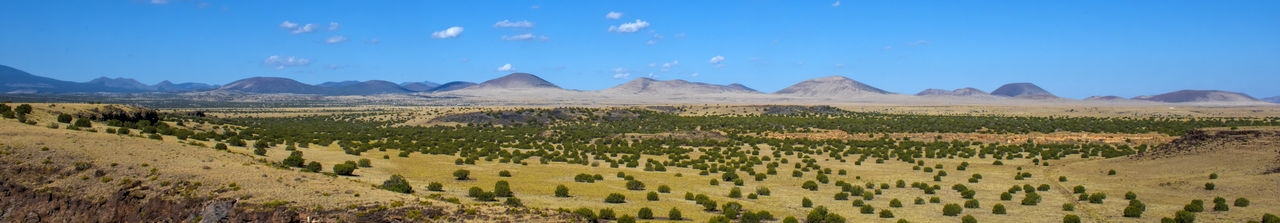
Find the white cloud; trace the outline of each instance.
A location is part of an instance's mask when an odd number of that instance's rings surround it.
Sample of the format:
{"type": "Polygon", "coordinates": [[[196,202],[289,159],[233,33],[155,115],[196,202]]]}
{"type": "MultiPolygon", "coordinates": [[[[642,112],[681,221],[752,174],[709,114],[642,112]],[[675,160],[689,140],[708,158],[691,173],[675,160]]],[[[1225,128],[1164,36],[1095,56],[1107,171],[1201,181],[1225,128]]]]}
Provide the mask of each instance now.
{"type": "Polygon", "coordinates": [[[498,22],[493,25],[493,27],[498,28],[532,28],[534,25],[534,23],[527,20],[523,21],[512,22],[508,20],[504,20],[498,22]]]}
{"type": "Polygon", "coordinates": [[[612,77],[616,79],[626,78],[630,76],[631,74],[629,71],[623,68],[616,68],[613,70],[614,74],[612,77]]]}
{"type": "Polygon", "coordinates": [[[327,66],[326,64],[326,69],[332,70],[336,70],[343,69],[344,67],[340,65],[334,64],[328,64],[327,66]]]}
{"type": "Polygon", "coordinates": [[[150,3],[151,4],[167,4],[170,2],[167,0],[151,0],[150,3]]]}
{"type": "Polygon", "coordinates": [[[675,34],[673,37],[677,39],[682,39],[686,37],[687,35],[684,33],[677,33],[679,34],[675,34]]]}
{"type": "Polygon", "coordinates": [[[432,38],[440,39],[453,38],[458,37],[463,31],[463,27],[459,27],[456,26],[448,28],[445,30],[439,31],[432,33],[432,38]]]}
{"type": "Polygon", "coordinates": [[[646,76],[650,78],[654,78],[657,76],[653,73],[651,72],[646,76]]]}
{"type": "Polygon", "coordinates": [[[659,65],[656,63],[652,63],[648,64],[648,67],[656,67],[659,65]]]}
{"type": "Polygon", "coordinates": [[[504,64],[504,65],[496,69],[497,71],[501,71],[505,72],[506,71],[510,71],[514,70],[511,64],[504,64]]]}
{"type": "Polygon", "coordinates": [[[349,39],[343,36],[333,36],[328,38],[325,41],[325,43],[332,44],[340,43],[345,41],[349,39]]]}
{"type": "Polygon", "coordinates": [[[539,9],[542,7],[539,5],[533,5],[529,8],[534,9],[539,9]]]}
{"type": "Polygon", "coordinates": [[[689,75],[692,77],[696,77],[700,75],[700,73],[696,72],[693,73],[689,75]]]}
{"type": "Polygon", "coordinates": [[[330,22],[329,26],[328,31],[335,31],[341,28],[341,25],[338,23],[334,22],[330,22]]]}
{"type": "Polygon", "coordinates": [[[718,55],[711,58],[709,61],[710,64],[717,64],[717,65],[724,61],[726,59],[722,56],[720,56],[718,55]]]}
{"type": "Polygon", "coordinates": [[[281,70],[287,67],[305,66],[310,64],[310,60],[303,58],[299,58],[291,56],[286,57],[277,55],[273,55],[264,60],[263,64],[266,66],[272,67],[277,70],[281,70]]]}
{"type": "Polygon", "coordinates": [[[919,45],[928,45],[932,44],[928,41],[922,40],[918,40],[920,41],[916,41],[909,44],[910,45],[914,46],[919,45]]]}
{"type": "Polygon", "coordinates": [[[650,26],[650,24],[644,21],[638,19],[631,23],[624,23],[620,25],[616,26],[611,26],[609,29],[610,32],[629,33],[633,33],[646,28],[650,26]]]}
{"type": "Polygon", "coordinates": [[[542,40],[544,41],[549,40],[549,37],[543,36],[537,36],[531,33],[525,33],[527,34],[523,34],[512,36],[504,36],[500,39],[507,41],[519,41],[538,40],[542,40]]]}
{"type": "Polygon", "coordinates": [[[281,28],[285,29],[289,29],[291,30],[296,28],[300,25],[299,24],[290,22],[290,21],[285,20],[287,21],[283,21],[279,26],[281,28]]]}
{"type": "Polygon", "coordinates": [[[834,7],[839,7],[841,4],[841,2],[839,1],[837,1],[831,5],[834,7]]]}
{"type": "Polygon", "coordinates": [[[381,43],[381,40],[374,38],[375,39],[370,39],[365,41],[365,43],[370,44],[377,44],[381,43]]]}
{"type": "Polygon", "coordinates": [[[890,50],[894,47],[890,46],[885,46],[880,49],[884,50],[890,50]]]}
{"type": "Polygon", "coordinates": [[[836,67],[834,68],[841,69],[845,67],[845,64],[835,64],[834,66],[836,67]]]}
{"type": "Polygon", "coordinates": [[[678,60],[674,60],[674,61],[667,63],[662,63],[660,71],[663,72],[669,72],[671,68],[678,66],[679,66],[679,62],[678,60]]]}
{"type": "Polygon", "coordinates": [[[607,13],[605,17],[608,19],[618,19],[622,17],[623,13],[619,12],[614,12],[610,11],[612,12],[607,13]]]}
{"type": "Polygon", "coordinates": [[[654,45],[658,43],[656,40],[648,40],[646,43],[646,45],[654,45]]]}

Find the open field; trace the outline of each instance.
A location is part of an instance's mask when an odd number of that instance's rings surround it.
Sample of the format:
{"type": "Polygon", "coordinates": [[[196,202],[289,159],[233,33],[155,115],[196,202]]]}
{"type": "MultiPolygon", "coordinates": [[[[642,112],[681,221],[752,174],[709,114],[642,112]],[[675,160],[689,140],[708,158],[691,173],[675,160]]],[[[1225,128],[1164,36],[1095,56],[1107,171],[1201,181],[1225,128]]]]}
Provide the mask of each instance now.
{"type": "MultiPolygon", "coordinates": [[[[58,123],[58,113],[85,119],[103,104],[30,104],[35,110],[24,118],[37,124],[23,125],[11,118],[0,120],[4,164],[23,166],[93,164],[92,170],[104,170],[105,176],[83,171],[41,182],[15,182],[41,189],[79,191],[93,197],[110,196],[125,178],[153,188],[164,188],[178,181],[202,183],[189,194],[210,198],[236,198],[249,209],[273,202],[300,209],[335,210],[409,203],[386,216],[405,214],[407,209],[438,210],[441,215],[417,220],[470,221],[580,221],[594,218],[553,211],[577,212],[584,207],[599,218],[600,209],[611,209],[616,217],[638,217],[642,207],[652,210],[654,218],[640,221],[668,221],[668,211],[678,209],[685,221],[703,222],[722,217],[748,222],[766,211],[779,223],[789,216],[805,221],[819,205],[831,212],[822,218],[852,222],[955,222],[968,215],[980,222],[1057,222],[1072,214],[1087,222],[1153,222],[1172,217],[1193,200],[1204,200],[1204,211],[1193,213],[1200,222],[1245,222],[1280,210],[1280,139],[1280,112],[1247,108],[1189,108],[1172,113],[1161,108],[1095,108],[937,107],[827,107],[743,105],[608,107],[576,108],[538,107],[380,107],[163,110],[156,122],[137,120],[93,120],[90,127],[69,128],[73,123],[58,123]],[[491,201],[468,191],[474,187],[491,194],[500,180],[508,183],[518,206],[502,195],[491,201]],[[404,177],[414,192],[397,193],[380,188],[393,175],[404,177]],[[335,165],[367,159],[369,165],[348,174],[335,174],[335,165]],[[1130,191],[1142,205],[1141,216],[1124,216],[1130,191]],[[954,216],[943,215],[944,205],[977,203],[954,216]],[[1106,199],[1081,200],[1076,186],[1082,186],[1087,194],[1106,199]],[[1226,200],[1227,211],[1214,211],[1216,196],[1226,200]],[[623,203],[605,202],[610,193],[626,196],[623,203]],[[323,173],[310,173],[303,166],[315,161],[323,173]],[[455,180],[456,170],[469,170],[467,180],[455,180]],[[1178,137],[1206,128],[1205,137],[1178,137]],[[559,184],[568,188],[568,197],[555,196],[559,184]],[[1086,116],[1060,113],[1071,109],[1090,111],[1086,116]],[[292,155],[301,154],[301,165],[288,164],[292,155]],[[992,213],[996,204],[1004,206],[1005,214],[992,213]],[[629,186],[630,180],[643,183],[642,189],[629,186]],[[1248,205],[1235,205],[1240,197],[1249,200],[1248,205]],[[427,188],[439,182],[442,192],[427,188]],[[647,200],[649,193],[657,193],[657,200],[647,200]],[[586,174],[591,182],[574,176],[586,174]]],[[[341,214],[330,214],[323,219],[344,219],[341,214]]]]}

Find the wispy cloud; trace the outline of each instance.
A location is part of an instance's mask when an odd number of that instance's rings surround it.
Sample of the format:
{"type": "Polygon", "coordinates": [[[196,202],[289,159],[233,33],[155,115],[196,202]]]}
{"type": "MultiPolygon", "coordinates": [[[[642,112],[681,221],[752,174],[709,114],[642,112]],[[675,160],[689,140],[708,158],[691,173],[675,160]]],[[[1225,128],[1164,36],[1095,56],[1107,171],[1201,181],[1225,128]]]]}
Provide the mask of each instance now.
{"type": "Polygon", "coordinates": [[[432,33],[432,38],[441,39],[454,38],[459,36],[463,31],[463,27],[454,26],[441,31],[439,31],[432,33]]]}
{"type": "Polygon", "coordinates": [[[341,25],[339,23],[335,22],[330,22],[328,29],[328,31],[335,31],[340,29],[341,27],[341,25]]]}
{"type": "Polygon", "coordinates": [[[498,71],[507,72],[505,71],[510,71],[514,70],[514,69],[511,64],[505,64],[496,69],[498,71]]]}
{"type": "Polygon", "coordinates": [[[619,19],[622,17],[623,13],[619,12],[614,12],[610,11],[612,12],[607,13],[605,17],[608,19],[619,19]]]}
{"type": "Polygon", "coordinates": [[[334,44],[343,42],[349,39],[343,36],[333,36],[328,38],[325,41],[325,43],[330,44],[334,44]]]}
{"type": "Polygon", "coordinates": [[[623,68],[615,68],[613,71],[614,75],[612,77],[615,79],[620,79],[629,77],[631,74],[627,69],[623,68]]]}
{"type": "Polygon", "coordinates": [[[928,41],[922,40],[918,40],[920,41],[917,41],[909,43],[909,45],[916,46],[928,45],[932,44],[928,41]]]}
{"type": "Polygon", "coordinates": [[[371,39],[364,41],[367,44],[377,44],[381,43],[381,40],[374,38],[375,39],[371,39]]]}
{"type": "Polygon", "coordinates": [[[291,56],[285,57],[286,56],[273,55],[264,60],[263,64],[266,66],[272,67],[277,70],[281,70],[290,67],[304,66],[309,65],[311,61],[308,59],[303,58],[299,58],[291,56]]]}
{"type": "Polygon", "coordinates": [[[717,56],[712,57],[709,61],[710,64],[720,64],[726,59],[722,56],[717,55],[717,56]]]}
{"type": "Polygon", "coordinates": [[[498,22],[493,25],[493,27],[498,28],[530,28],[534,27],[534,23],[526,20],[522,21],[512,22],[508,20],[504,20],[498,22]]]}
{"type": "Polygon", "coordinates": [[[672,62],[664,63],[661,66],[660,72],[669,72],[671,68],[673,68],[679,66],[679,61],[677,60],[673,60],[672,62]]]}
{"type": "Polygon", "coordinates": [[[314,24],[304,24],[294,23],[286,20],[277,26],[283,29],[289,30],[291,34],[296,34],[314,32],[316,28],[314,24]]]}
{"type": "Polygon", "coordinates": [[[838,7],[842,4],[841,3],[840,1],[837,1],[833,3],[832,6],[833,7],[838,7]]]}
{"type": "Polygon", "coordinates": [[[644,21],[638,19],[631,23],[624,23],[620,25],[616,26],[611,26],[609,29],[610,32],[629,33],[633,33],[641,30],[646,28],[650,26],[650,24],[644,21]]]}
{"type": "Polygon", "coordinates": [[[148,3],[153,4],[168,4],[169,2],[169,0],[152,0],[148,3]]]}
{"type": "Polygon", "coordinates": [[[545,36],[538,36],[531,33],[525,33],[527,34],[523,34],[511,36],[504,36],[500,39],[507,41],[521,41],[540,40],[545,41],[550,40],[550,38],[545,36]]]}

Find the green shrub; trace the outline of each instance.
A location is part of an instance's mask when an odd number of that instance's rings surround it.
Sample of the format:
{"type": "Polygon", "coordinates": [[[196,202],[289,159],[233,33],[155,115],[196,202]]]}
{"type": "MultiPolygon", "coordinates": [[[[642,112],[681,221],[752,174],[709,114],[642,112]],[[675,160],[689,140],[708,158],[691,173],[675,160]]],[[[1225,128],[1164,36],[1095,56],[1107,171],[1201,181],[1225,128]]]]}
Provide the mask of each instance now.
{"type": "Polygon", "coordinates": [[[1201,200],[1196,199],[1198,200],[1192,200],[1190,204],[1185,205],[1183,210],[1189,212],[1202,212],[1204,209],[1203,204],[1205,203],[1201,200]]]}
{"type": "Polygon", "coordinates": [[[660,185],[658,188],[658,192],[661,193],[669,193],[671,192],[671,188],[669,186],[665,185],[660,185]]]}
{"type": "Polygon", "coordinates": [[[611,193],[606,197],[605,202],[608,203],[625,203],[625,198],[626,197],[621,194],[617,193],[611,193]]]}
{"type": "Polygon", "coordinates": [[[1204,185],[1204,189],[1207,190],[1214,190],[1215,188],[1215,184],[1213,183],[1207,183],[1204,185]]]}
{"type": "Polygon", "coordinates": [[[978,222],[976,218],[970,215],[965,215],[965,216],[961,218],[962,222],[963,223],[976,223],[978,222]]]}
{"type": "Polygon", "coordinates": [[[867,204],[860,207],[860,213],[865,214],[873,214],[875,213],[875,209],[872,205],[868,204],[867,204]]]}
{"type": "Polygon", "coordinates": [[[1090,203],[1098,204],[1102,204],[1104,201],[1106,197],[1105,193],[1093,193],[1095,194],[1090,195],[1088,199],[1090,203]]]}
{"type": "Polygon", "coordinates": [[[818,184],[813,181],[807,181],[802,184],[802,188],[808,190],[813,191],[817,191],[818,189],[818,184]]]}
{"type": "Polygon", "coordinates": [[[682,213],[677,208],[673,208],[669,211],[668,215],[668,219],[671,220],[682,220],[682,213]]]}
{"type": "Polygon", "coordinates": [[[659,196],[657,192],[652,192],[647,193],[646,198],[647,200],[652,201],[657,201],[659,200],[659,196]]]}
{"type": "Polygon", "coordinates": [[[1234,205],[1237,207],[1246,207],[1250,205],[1250,200],[1246,199],[1247,198],[1239,197],[1241,198],[1238,198],[1234,201],[1234,205]]]}
{"type": "Polygon", "coordinates": [[[964,202],[964,207],[967,208],[980,208],[980,205],[978,200],[974,199],[969,199],[964,202]]]}
{"type": "Polygon", "coordinates": [[[645,185],[641,182],[636,180],[631,180],[626,183],[626,188],[629,190],[635,190],[639,191],[640,190],[644,190],[645,185]]]}
{"type": "Polygon", "coordinates": [[[92,127],[92,122],[91,124],[90,120],[83,118],[79,119],[77,119],[73,125],[77,127],[86,128],[92,127]]]}
{"type": "Polygon", "coordinates": [[[290,155],[281,162],[283,165],[291,167],[303,167],[305,161],[302,157],[302,154],[303,155],[301,151],[293,151],[290,155]]]}
{"type": "Polygon", "coordinates": [[[413,189],[405,179],[400,175],[396,174],[389,177],[389,179],[384,182],[381,188],[387,190],[400,193],[413,193],[413,189]]]}
{"type": "Polygon", "coordinates": [[[1136,193],[1132,192],[1133,191],[1129,191],[1124,195],[1126,200],[1133,200],[1137,198],[1137,197],[1136,193]]]}
{"type": "Polygon", "coordinates": [[[740,188],[736,187],[733,188],[732,187],[728,195],[729,198],[740,198],[742,197],[742,193],[740,188]]]}
{"type": "Polygon", "coordinates": [[[576,210],[573,213],[578,215],[590,222],[594,222],[597,218],[595,214],[595,212],[590,209],[586,208],[580,208],[576,210]]]}
{"type": "Polygon", "coordinates": [[[901,201],[895,198],[896,199],[892,199],[889,203],[889,206],[892,208],[899,208],[903,207],[903,205],[901,201]]]}
{"type": "Polygon", "coordinates": [[[1078,185],[1073,188],[1073,193],[1076,194],[1080,194],[1087,193],[1087,192],[1086,188],[1082,185],[1078,185]]]}
{"type": "Polygon", "coordinates": [[[506,181],[497,181],[496,183],[495,181],[494,192],[495,196],[500,197],[512,197],[513,193],[510,189],[510,184],[506,181]]]}
{"type": "Polygon", "coordinates": [[[1065,215],[1063,219],[1063,223],[1081,223],[1081,219],[1079,216],[1075,215],[1065,215]]]}
{"type": "Polygon", "coordinates": [[[322,169],[322,164],[319,163],[315,161],[312,161],[307,164],[303,169],[304,171],[311,172],[320,172],[322,169]]]}
{"type": "Polygon", "coordinates": [[[805,197],[803,198],[802,199],[802,207],[807,208],[813,207],[812,206],[812,202],[809,198],[805,197]]]}
{"type": "Polygon", "coordinates": [[[72,116],[67,114],[59,114],[57,117],[57,122],[64,123],[71,123],[72,119],[72,116]]]}
{"type": "Polygon", "coordinates": [[[427,188],[429,192],[430,191],[440,192],[444,191],[443,189],[443,184],[442,184],[438,182],[430,182],[427,188]]]}
{"type": "Polygon", "coordinates": [[[1280,217],[1278,217],[1275,215],[1268,213],[1267,213],[1263,215],[1261,222],[1264,223],[1280,223],[1280,217]]]}
{"type": "Polygon", "coordinates": [[[456,170],[453,174],[456,180],[468,180],[469,178],[470,171],[466,170],[456,170]]]}
{"type": "Polygon", "coordinates": [[[1136,218],[1140,218],[1144,211],[1144,208],[1138,206],[1130,205],[1131,206],[1126,206],[1123,211],[1123,216],[1125,217],[1136,218]]]}
{"type": "Polygon", "coordinates": [[[569,189],[564,185],[558,185],[556,188],[554,193],[556,197],[569,197],[569,189]]]}
{"type": "Polygon", "coordinates": [[[1175,216],[1174,221],[1180,223],[1190,223],[1195,222],[1195,218],[1196,218],[1194,213],[1186,211],[1179,211],[1174,214],[1176,215],[1175,216]]]}
{"type": "Polygon", "coordinates": [[[265,148],[255,148],[253,151],[254,154],[260,156],[266,156],[266,152],[265,148]]]}
{"type": "Polygon", "coordinates": [[[1216,173],[1212,173],[1209,175],[1209,179],[1217,179],[1219,175],[1216,173]]]}
{"type": "Polygon", "coordinates": [[[607,220],[611,220],[615,219],[615,213],[613,209],[607,208],[603,208],[598,211],[598,219],[607,220]]]}
{"type": "Polygon", "coordinates": [[[347,164],[343,163],[345,164],[335,164],[333,168],[332,169],[334,173],[340,175],[351,176],[356,168],[355,166],[347,164]]]}
{"type": "Polygon", "coordinates": [[[1041,200],[1041,196],[1036,193],[1028,193],[1021,202],[1022,205],[1032,206],[1037,205],[1041,200]]]}
{"type": "Polygon", "coordinates": [[[944,216],[956,216],[962,212],[963,208],[958,204],[946,204],[943,209],[942,211],[944,216]]]}
{"type": "Polygon", "coordinates": [[[886,209],[882,209],[879,213],[879,217],[882,218],[894,218],[894,216],[892,212],[890,210],[886,209]]]}
{"type": "Polygon", "coordinates": [[[1074,211],[1074,204],[1070,203],[1064,203],[1062,206],[1062,210],[1065,211],[1074,211]]]}
{"type": "Polygon", "coordinates": [[[1227,211],[1230,209],[1228,203],[1227,205],[1225,201],[1221,202],[1215,202],[1215,204],[1213,208],[1214,211],[1227,211]]]}
{"type": "Polygon", "coordinates": [[[1006,214],[1006,209],[1004,205],[1002,204],[997,204],[993,205],[992,213],[995,214],[999,214],[1001,215],[1006,214]]]}

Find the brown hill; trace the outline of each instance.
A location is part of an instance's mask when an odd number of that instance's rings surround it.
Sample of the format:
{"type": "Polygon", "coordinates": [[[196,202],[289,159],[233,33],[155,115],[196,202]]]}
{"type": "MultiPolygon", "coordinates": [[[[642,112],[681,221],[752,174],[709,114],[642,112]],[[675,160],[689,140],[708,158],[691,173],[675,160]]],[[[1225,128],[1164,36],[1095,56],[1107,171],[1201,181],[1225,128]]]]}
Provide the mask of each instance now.
{"type": "Polygon", "coordinates": [[[890,94],[890,92],[841,76],[828,76],[830,77],[817,78],[804,81],[775,92],[774,94],[784,95],[801,96],[841,97],[872,95],[890,94]]]}
{"type": "Polygon", "coordinates": [[[759,93],[759,92],[740,84],[720,85],[697,82],[692,82],[681,80],[675,80],[661,81],[648,78],[638,78],[634,80],[611,88],[598,91],[602,93],[613,94],[659,94],[676,95],[699,94],[745,93],[759,93]]]}
{"type": "Polygon", "coordinates": [[[1058,97],[1032,83],[1011,83],[1002,86],[991,92],[992,95],[1011,97],[1029,98],[1036,99],[1043,99],[1056,98],[1058,97]]]}
{"type": "Polygon", "coordinates": [[[560,87],[541,78],[531,74],[525,73],[513,73],[502,77],[486,81],[471,87],[467,87],[467,89],[518,89],[541,88],[549,88],[560,89],[560,87]]]}
{"type": "Polygon", "coordinates": [[[1142,96],[1136,97],[1133,99],[1142,100],[1176,103],[1191,102],[1260,102],[1260,100],[1242,93],[1213,90],[1182,90],[1151,96],[1142,96]]]}

